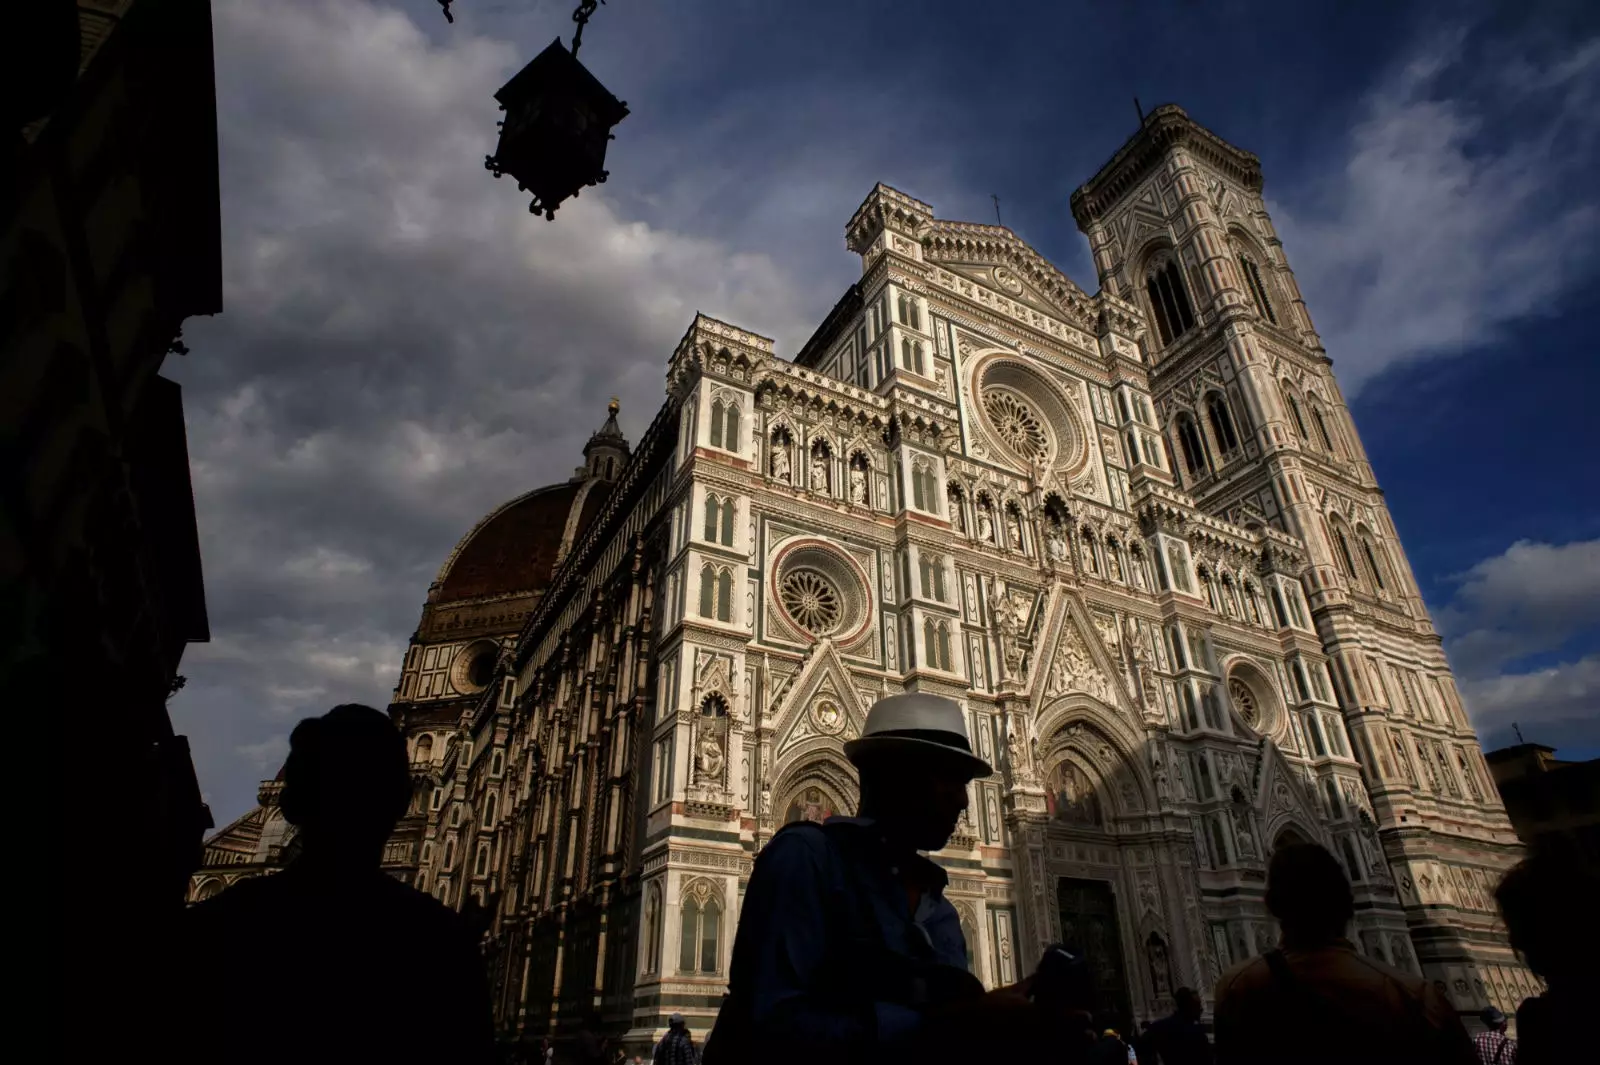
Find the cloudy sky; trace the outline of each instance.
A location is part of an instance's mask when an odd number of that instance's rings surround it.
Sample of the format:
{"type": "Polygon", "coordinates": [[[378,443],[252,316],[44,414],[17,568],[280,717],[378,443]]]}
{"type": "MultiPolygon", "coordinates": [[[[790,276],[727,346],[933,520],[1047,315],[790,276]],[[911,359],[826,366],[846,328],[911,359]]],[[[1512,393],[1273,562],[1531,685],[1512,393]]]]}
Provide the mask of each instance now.
{"type": "Polygon", "coordinates": [[[1442,3],[1040,2],[612,0],[589,25],[581,58],[632,109],[610,150],[611,179],[545,221],[526,214],[526,198],[481,168],[495,135],[494,90],[557,35],[569,40],[571,1],[457,0],[453,27],[432,0],[213,0],[219,92],[226,312],[185,328],[191,354],[166,369],[184,385],[213,639],[188,651],[172,717],[193,740],[199,776],[220,825],[245,810],[282,757],[293,722],[343,700],[386,704],[430,579],[457,538],[488,508],[530,487],[566,478],[613,393],[635,438],[660,405],[665,361],[697,309],[773,337],[792,356],[860,268],[842,244],[845,221],[880,179],[931,203],[941,217],[992,221],[996,193],[1005,222],[1090,291],[1097,286],[1066,199],[1137,127],[1133,100],[1182,103],[1197,120],[1262,158],[1271,208],[1488,747],[1511,741],[1511,725],[1570,756],[1600,756],[1600,430],[1590,402],[1600,383],[1590,322],[1599,311],[1600,9],[1588,2],[1442,3]]]}

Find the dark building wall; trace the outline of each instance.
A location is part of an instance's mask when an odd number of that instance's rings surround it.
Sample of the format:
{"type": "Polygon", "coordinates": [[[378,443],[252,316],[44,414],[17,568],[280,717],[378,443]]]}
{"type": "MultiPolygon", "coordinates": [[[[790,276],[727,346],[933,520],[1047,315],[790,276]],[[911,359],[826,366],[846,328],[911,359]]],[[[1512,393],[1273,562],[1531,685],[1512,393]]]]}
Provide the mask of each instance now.
{"type": "Polygon", "coordinates": [[[1594,862],[1600,862],[1600,759],[1578,762],[1555,759],[1555,749],[1536,744],[1525,743],[1487,753],[1485,757],[1516,833],[1531,848],[1558,846],[1570,847],[1594,862]]]}
{"type": "Polygon", "coordinates": [[[158,374],[187,316],[221,310],[217,139],[210,13],[208,0],[80,3],[79,48],[58,49],[64,19],[28,24],[5,42],[0,66],[15,72],[28,52],[58,57],[55,90],[8,117],[0,198],[0,621],[0,689],[41,720],[49,754],[28,767],[38,778],[15,785],[59,811],[53,844],[92,830],[93,846],[68,848],[48,895],[62,930],[52,940],[50,971],[65,957],[93,960],[69,967],[67,991],[123,1049],[137,1045],[160,1004],[159,960],[168,952],[166,920],[177,912],[208,821],[185,739],[174,734],[166,708],[185,644],[208,636],[180,389],[158,374]]]}

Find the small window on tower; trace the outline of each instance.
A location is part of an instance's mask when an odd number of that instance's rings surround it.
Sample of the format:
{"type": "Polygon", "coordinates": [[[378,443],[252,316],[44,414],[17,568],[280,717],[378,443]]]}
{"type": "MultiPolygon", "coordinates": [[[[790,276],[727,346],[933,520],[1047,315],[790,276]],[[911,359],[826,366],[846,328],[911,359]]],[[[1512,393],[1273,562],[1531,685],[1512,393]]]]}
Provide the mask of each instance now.
{"type": "Polygon", "coordinates": [[[1261,313],[1273,324],[1277,324],[1277,320],[1256,263],[1248,257],[1240,255],[1239,261],[1244,278],[1261,313]]]}

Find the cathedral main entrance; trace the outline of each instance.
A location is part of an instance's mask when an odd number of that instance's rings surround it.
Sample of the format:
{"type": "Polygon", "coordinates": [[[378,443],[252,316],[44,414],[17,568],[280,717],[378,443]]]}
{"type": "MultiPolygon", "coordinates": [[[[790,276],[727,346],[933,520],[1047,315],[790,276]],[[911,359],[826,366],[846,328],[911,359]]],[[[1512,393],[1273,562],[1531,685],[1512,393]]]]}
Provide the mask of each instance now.
{"type": "Polygon", "coordinates": [[[1113,1020],[1123,1034],[1127,1036],[1132,1020],[1132,1010],[1121,947],[1121,939],[1115,900],[1109,882],[1100,880],[1059,877],[1057,894],[1062,941],[1070,950],[1083,955],[1090,971],[1098,1011],[1113,1020]]]}

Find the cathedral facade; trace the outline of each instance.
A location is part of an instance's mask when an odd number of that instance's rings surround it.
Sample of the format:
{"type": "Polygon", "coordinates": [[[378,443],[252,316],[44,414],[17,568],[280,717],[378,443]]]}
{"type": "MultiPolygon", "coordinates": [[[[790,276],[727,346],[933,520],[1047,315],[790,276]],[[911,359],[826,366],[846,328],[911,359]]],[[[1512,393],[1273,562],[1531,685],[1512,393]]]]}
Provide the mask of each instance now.
{"type": "Polygon", "coordinates": [[[1222,969],[1275,943],[1263,897],[1267,856],[1286,839],[1321,841],[1345,864],[1358,899],[1352,939],[1362,952],[1431,979],[1461,1011],[1513,1006],[1535,987],[1496,928],[1491,887],[1520,854],[1394,526],[1262,200],[1259,161],[1164,106],[1070,201],[1094,254],[1100,291],[1089,295],[1004,227],[939,220],[930,206],[879,184],[845,227],[863,272],[792,360],[755,332],[698,315],[666,363],[666,400],[634,448],[607,424],[581,477],[592,506],[569,505],[555,547],[506,543],[545,559],[512,611],[485,585],[454,627],[438,624],[437,584],[390,707],[416,752],[419,799],[393,845],[394,872],[485,921],[502,1027],[531,1034],[572,1029],[592,1014],[641,1041],[679,1011],[704,1031],[722,998],[742,892],[756,852],[787,821],[854,809],[856,780],[841,750],[878,697],[912,689],[946,695],[964,706],[974,747],[997,771],[971,783],[969,810],[942,853],[975,974],[992,987],[1025,977],[1048,942],[1068,941],[1088,954],[1102,998],[1130,1024],[1169,1012],[1179,985],[1209,991],[1222,969]]]}

